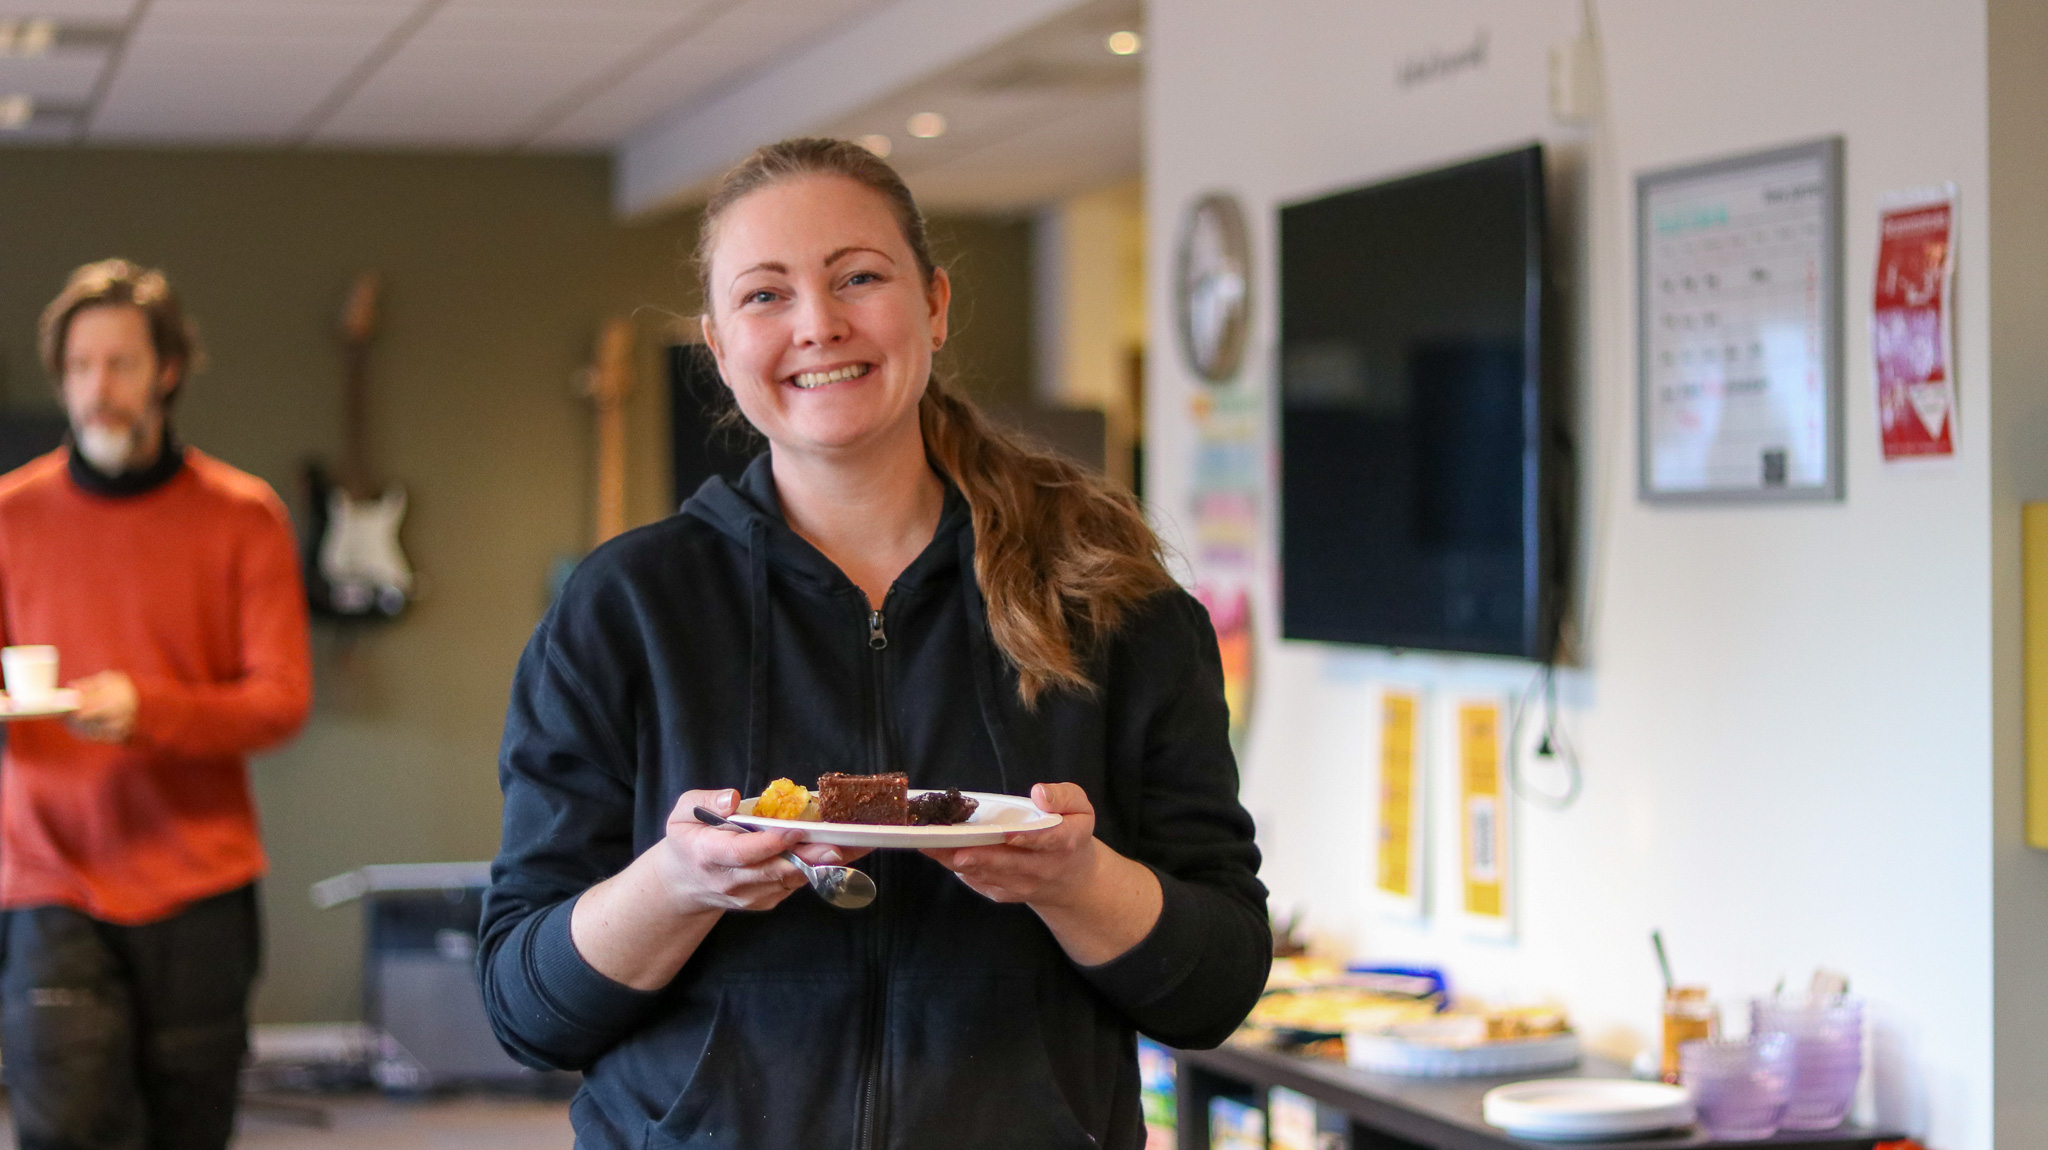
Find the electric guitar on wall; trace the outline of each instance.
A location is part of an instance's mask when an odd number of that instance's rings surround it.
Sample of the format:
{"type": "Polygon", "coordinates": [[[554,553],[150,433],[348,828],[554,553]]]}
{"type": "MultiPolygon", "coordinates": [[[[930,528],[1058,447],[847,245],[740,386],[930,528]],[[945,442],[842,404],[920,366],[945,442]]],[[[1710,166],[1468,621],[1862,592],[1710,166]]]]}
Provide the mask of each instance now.
{"type": "Polygon", "coordinates": [[[405,490],[393,485],[373,494],[367,462],[367,372],[370,347],[375,335],[380,280],[375,272],[365,272],[356,278],[344,308],[341,325],[344,349],[344,456],[339,485],[332,482],[317,464],[308,467],[307,478],[316,523],[308,566],[311,605],[322,614],[345,618],[392,618],[403,612],[411,600],[415,578],[398,540],[407,501],[405,490]]]}

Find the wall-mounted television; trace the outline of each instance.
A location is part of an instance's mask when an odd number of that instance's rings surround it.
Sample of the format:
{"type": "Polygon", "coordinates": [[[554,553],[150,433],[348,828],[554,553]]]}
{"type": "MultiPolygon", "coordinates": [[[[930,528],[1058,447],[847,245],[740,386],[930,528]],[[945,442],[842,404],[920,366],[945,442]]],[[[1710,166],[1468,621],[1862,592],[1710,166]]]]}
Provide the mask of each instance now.
{"type": "Polygon", "coordinates": [[[1532,147],[1285,206],[1279,212],[1280,543],[1282,633],[1287,638],[1551,660],[1562,593],[1562,390],[1546,370],[1545,186],[1543,149],[1532,147]]]}

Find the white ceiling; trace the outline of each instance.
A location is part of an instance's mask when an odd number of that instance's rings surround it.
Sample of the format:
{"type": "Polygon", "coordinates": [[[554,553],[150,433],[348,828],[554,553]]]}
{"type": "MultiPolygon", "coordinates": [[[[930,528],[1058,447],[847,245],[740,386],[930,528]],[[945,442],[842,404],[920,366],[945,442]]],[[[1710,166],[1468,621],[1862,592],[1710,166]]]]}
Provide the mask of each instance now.
{"type": "Polygon", "coordinates": [[[855,138],[874,133],[892,138],[891,160],[926,207],[1013,211],[1132,176],[1139,171],[1142,152],[1142,58],[1113,56],[1104,45],[1109,32],[1141,28],[1142,11],[1137,0],[1095,0],[823,128],[827,134],[855,138]],[[935,109],[947,117],[949,131],[937,139],[914,139],[904,130],[911,114],[935,109]]]}
{"type": "MultiPolygon", "coordinates": [[[[52,17],[62,28],[54,51],[37,58],[0,57],[0,96],[27,94],[36,102],[34,119],[7,139],[43,144],[400,147],[494,150],[603,151],[625,148],[637,133],[690,112],[849,31],[901,0],[0,0],[0,18],[52,17]]],[[[896,159],[920,192],[959,207],[1017,207],[1126,175],[1138,166],[1138,69],[1106,52],[1101,37],[1137,22],[1139,0],[1078,0],[1068,12],[968,61],[934,61],[929,77],[899,89],[849,117],[826,111],[807,130],[844,134],[885,133],[897,140],[896,159]],[[918,109],[946,113],[953,129],[941,140],[910,140],[902,123],[918,109]]]]}

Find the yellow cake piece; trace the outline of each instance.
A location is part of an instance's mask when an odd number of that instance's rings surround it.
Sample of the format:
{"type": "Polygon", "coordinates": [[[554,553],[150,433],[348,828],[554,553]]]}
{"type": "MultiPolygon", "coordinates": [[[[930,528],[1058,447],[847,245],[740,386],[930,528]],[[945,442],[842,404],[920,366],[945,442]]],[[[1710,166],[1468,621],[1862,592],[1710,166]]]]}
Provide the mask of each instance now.
{"type": "Polygon", "coordinates": [[[757,800],[753,812],[757,817],[793,820],[802,820],[811,801],[811,795],[807,788],[796,784],[791,779],[779,778],[770,783],[757,800]]]}

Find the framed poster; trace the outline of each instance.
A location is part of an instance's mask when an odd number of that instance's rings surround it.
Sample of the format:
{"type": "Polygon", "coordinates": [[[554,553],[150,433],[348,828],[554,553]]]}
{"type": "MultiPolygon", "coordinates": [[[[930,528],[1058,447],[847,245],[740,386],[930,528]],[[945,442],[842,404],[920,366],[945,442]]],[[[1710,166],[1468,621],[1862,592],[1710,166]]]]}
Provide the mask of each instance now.
{"type": "Polygon", "coordinates": [[[1639,495],[1651,502],[1834,500],[1843,498],[1841,348],[1842,143],[1831,139],[1640,175],[1637,180],[1639,495]]]}

